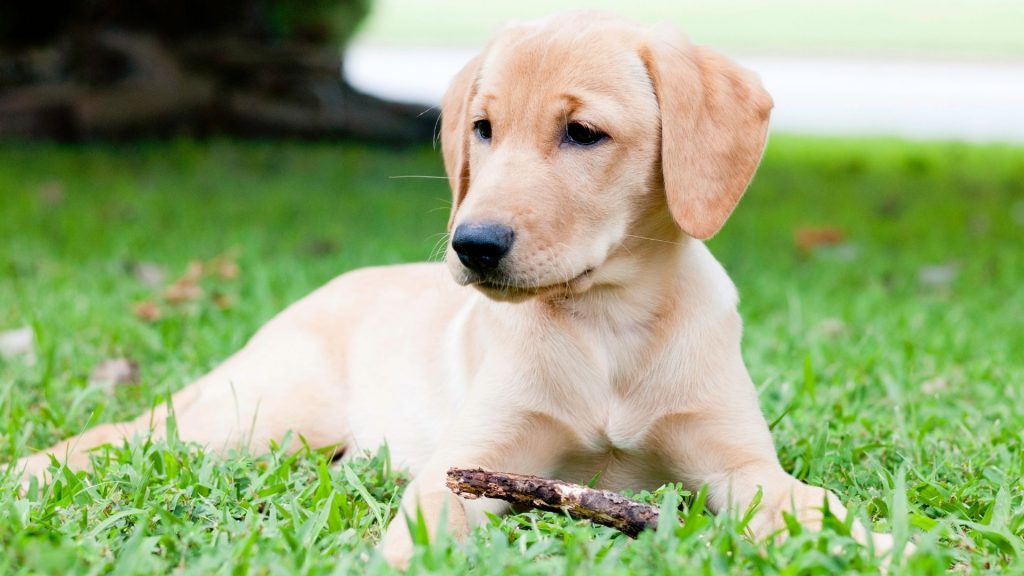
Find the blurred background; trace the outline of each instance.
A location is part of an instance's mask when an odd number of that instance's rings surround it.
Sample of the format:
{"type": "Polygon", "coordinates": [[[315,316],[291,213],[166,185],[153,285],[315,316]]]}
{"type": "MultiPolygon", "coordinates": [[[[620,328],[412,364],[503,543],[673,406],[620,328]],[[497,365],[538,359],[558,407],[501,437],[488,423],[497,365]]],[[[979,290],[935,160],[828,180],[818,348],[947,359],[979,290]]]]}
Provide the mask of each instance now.
{"type": "Polygon", "coordinates": [[[1024,141],[1024,4],[1011,0],[901,0],[840,0],[819,3],[812,0],[683,2],[660,0],[641,2],[560,0],[481,3],[463,0],[378,0],[365,28],[348,52],[347,71],[353,83],[382,94],[437,102],[445,81],[504,21],[540,17],[557,9],[598,9],[615,11],[645,22],[673,22],[698,42],[716,47],[758,72],[776,99],[773,126],[780,131],[827,134],[887,134],[913,137],[1024,141]]]}
{"type": "Polygon", "coordinates": [[[616,11],[644,22],[674,22],[696,41],[719,48],[758,72],[776,99],[774,125],[779,131],[827,134],[873,134],[982,141],[1024,139],[1024,45],[1024,5],[1014,0],[781,1],[727,0],[712,2],[533,1],[480,3],[469,0],[229,0],[215,3],[113,0],[7,0],[0,11],[0,134],[78,138],[225,133],[249,136],[352,137],[387,142],[416,142],[432,130],[437,111],[400,106],[400,101],[435,105],[452,75],[504,21],[534,18],[561,9],[600,9],[616,11]],[[336,79],[342,67],[347,82],[336,79]]]}

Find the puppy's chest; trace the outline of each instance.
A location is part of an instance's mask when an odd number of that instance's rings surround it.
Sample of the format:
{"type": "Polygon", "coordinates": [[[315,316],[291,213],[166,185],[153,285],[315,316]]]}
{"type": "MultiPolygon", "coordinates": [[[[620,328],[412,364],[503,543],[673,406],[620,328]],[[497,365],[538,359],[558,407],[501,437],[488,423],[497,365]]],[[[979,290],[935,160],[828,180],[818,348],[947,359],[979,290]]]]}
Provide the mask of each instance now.
{"type": "Polygon", "coordinates": [[[560,395],[561,416],[576,431],[581,443],[581,450],[596,457],[614,453],[620,456],[646,453],[649,432],[653,424],[666,415],[681,409],[680,401],[684,396],[679,388],[682,381],[679,377],[682,367],[663,346],[652,345],[650,332],[637,330],[623,333],[600,333],[581,349],[580,362],[571,362],[580,368],[571,374],[563,374],[560,395]]]}
{"type": "Polygon", "coordinates": [[[638,413],[627,406],[613,404],[600,412],[593,414],[593,418],[588,422],[581,422],[577,428],[581,441],[580,452],[598,457],[609,455],[627,456],[647,453],[647,442],[645,441],[651,422],[649,415],[638,413]]]}
{"type": "Polygon", "coordinates": [[[598,486],[615,490],[624,488],[641,489],[654,488],[673,479],[665,462],[665,453],[656,435],[659,422],[668,415],[677,412],[672,402],[660,401],[650,388],[624,395],[617,393],[615,383],[607,382],[602,390],[595,387],[580,394],[587,399],[579,403],[571,413],[562,412],[563,421],[574,431],[574,439],[561,464],[558,477],[586,483],[598,474],[600,478],[598,486]]]}
{"type": "Polygon", "coordinates": [[[670,480],[671,476],[664,460],[665,454],[652,434],[653,425],[658,419],[655,415],[639,411],[633,406],[620,402],[611,402],[600,411],[592,413],[590,418],[578,420],[574,424],[576,444],[564,454],[557,476],[585,483],[596,475],[600,476],[599,487],[612,489],[631,488],[654,488],[670,480]]]}

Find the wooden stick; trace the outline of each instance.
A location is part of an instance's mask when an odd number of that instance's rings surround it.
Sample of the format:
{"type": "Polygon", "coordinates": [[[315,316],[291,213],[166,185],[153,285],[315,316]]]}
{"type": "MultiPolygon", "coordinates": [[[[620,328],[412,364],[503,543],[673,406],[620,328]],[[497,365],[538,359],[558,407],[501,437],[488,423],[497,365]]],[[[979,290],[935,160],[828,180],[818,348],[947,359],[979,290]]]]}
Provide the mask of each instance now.
{"type": "Polygon", "coordinates": [[[657,507],[637,502],[610,491],[591,489],[581,485],[531,476],[474,469],[450,468],[447,474],[447,485],[454,493],[469,499],[484,497],[498,499],[543,510],[565,512],[574,518],[586,520],[616,529],[634,538],[643,530],[656,528],[660,511],[657,507]]]}

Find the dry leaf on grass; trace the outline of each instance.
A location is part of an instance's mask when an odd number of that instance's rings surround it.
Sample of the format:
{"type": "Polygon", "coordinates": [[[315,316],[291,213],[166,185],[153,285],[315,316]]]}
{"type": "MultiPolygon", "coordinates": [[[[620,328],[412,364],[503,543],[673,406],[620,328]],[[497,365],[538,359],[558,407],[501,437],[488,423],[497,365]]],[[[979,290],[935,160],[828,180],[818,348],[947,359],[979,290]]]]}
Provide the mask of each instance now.
{"type": "Polygon", "coordinates": [[[845,242],[846,236],[842,229],[835,227],[802,227],[794,230],[794,241],[797,248],[802,251],[807,252],[821,246],[836,246],[845,242]]]}
{"type": "Polygon", "coordinates": [[[234,305],[234,300],[228,295],[221,293],[215,293],[212,298],[212,303],[222,310],[227,310],[231,309],[234,305]]]}
{"type": "Polygon", "coordinates": [[[224,280],[232,280],[238,277],[240,270],[237,260],[238,253],[238,249],[233,249],[219,255],[209,262],[209,267],[215,275],[224,280]]]}
{"type": "MultiPolygon", "coordinates": [[[[189,263],[184,275],[164,290],[164,298],[172,304],[179,304],[200,299],[204,293],[199,283],[205,275],[213,275],[223,280],[231,280],[237,278],[240,270],[236,260],[237,256],[237,250],[231,250],[215,257],[206,263],[195,259],[189,263]]],[[[218,303],[215,295],[213,303],[223,307],[223,301],[218,303]]]]}
{"type": "Polygon", "coordinates": [[[198,283],[201,280],[205,272],[205,268],[203,262],[198,260],[193,260],[188,263],[185,272],[178,282],[198,283]]]}
{"type": "MultiPolygon", "coordinates": [[[[205,293],[201,284],[203,278],[212,275],[224,280],[231,280],[237,278],[240,271],[237,261],[238,249],[232,249],[206,262],[195,260],[189,262],[183,275],[163,289],[162,298],[171,305],[178,305],[203,299],[205,293]]],[[[227,297],[219,293],[215,292],[212,298],[212,302],[223,309],[231,307],[232,301],[227,297]]],[[[137,309],[137,315],[146,319],[146,314],[140,314],[137,309]]],[[[143,264],[139,263],[136,268],[140,270],[143,264]]],[[[152,278],[157,277],[153,273],[152,278]]]]}
{"type": "Polygon", "coordinates": [[[138,318],[147,322],[156,322],[163,316],[159,305],[152,301],[146,300],[137,302],[133,306],[133,314],[138,318]]]}
{"type": "Polygon", "coordinates": [[[113,358],[101,361],[95,366],[90,374],[89,381],[91,385],[102,387],[108,394],[112,393],[117,386],[125,384],[136,384],[139,380],[139,363],[126,358],[113,358]]]}
{"type": "Polygon", "coordinates": [[[32,328],[27,326],[16,329],[0,332],[0,355],[7,358],[20,357],[30,357],[34,356],[35,346],[35,336],[32,328]]]}
{"type": "Polygon", "coordinates": [[[163,293],[164,298],[169,304],[176,305],[197,300],[201,298],[203,294],[202,288],[196,283],[188,281],[183,278],[166,287],[163,293]]]}
{"type": "Polygon", "coordinates": [[[203,290],[199,284],[205,272],[204,264],[198,260],[193,260],[187,265],[185,273],[177,280],[165,288],[163,294],[163,298],[172,305],[176,305],[191,301],[197,300],[203,296],[203,290]]]}

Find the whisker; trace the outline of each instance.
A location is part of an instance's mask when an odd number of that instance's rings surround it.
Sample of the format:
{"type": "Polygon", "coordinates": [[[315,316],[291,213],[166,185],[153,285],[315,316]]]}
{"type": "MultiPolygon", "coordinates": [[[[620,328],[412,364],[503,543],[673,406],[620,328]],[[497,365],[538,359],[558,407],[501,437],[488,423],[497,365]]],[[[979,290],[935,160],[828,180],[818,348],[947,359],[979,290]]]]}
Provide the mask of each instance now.
{"type": "Polygon", "coordinates": [[[628,253],[630,257],[634,256],[631,250],[625,242],[624,241],[618,243],[617,247],[621,247],[622,248],[628,253]]]}
{"type": "MultiPolygon", "coordinates": [[[[441,137],[441,114],[438,114],[435,120],[432,136],[432,149],[436,151],[439,142],[441,137]]],[[[418,117],[438,107],[436,106],[431,106],[422,112],[418,117]]]]}
{"type": "Polygon", "coordinates": [[[433,261],[442,262],[447,248],[449,237],[449,233],[437,233],[438,239],[434,244],[427,261],[435,262],[433,261]]]}
{"type": "Polygon", "coordinates": [[[429,112],[438,108],[438,106],[434,105],[428,107],[417,115],[417,118],[421,117],[429,112]]]}
{"type": "Polygon", "coordinates": [[[434,212],[441,210],[446,211],[450,211],[452,206],[452,199],[442,199],[438,198],[434,199],[443,205],[429,209],[427,212],[432,214],[434,212]]]}
{"type": "Polygon", "coordinates": [[[427,262],[436,262],[438,263],[443,262],[444,248],[444,244],[439,244],[433,248],[427,262]]]}
{"type": "Polygon", "coordinates": [[[629,237],[634,238],[673,245],[682,246],[684,243],[653,238],[635,235],[628,234],[624,234],[625,237],[629,237]]]}
{"type": "Polygon", "coordinates": [[[390,179],[411,179],[415,178],[426,179],[442,179],[446,180],[448,176],[426,175],[395,175],[387,177],[390,179]]]}

